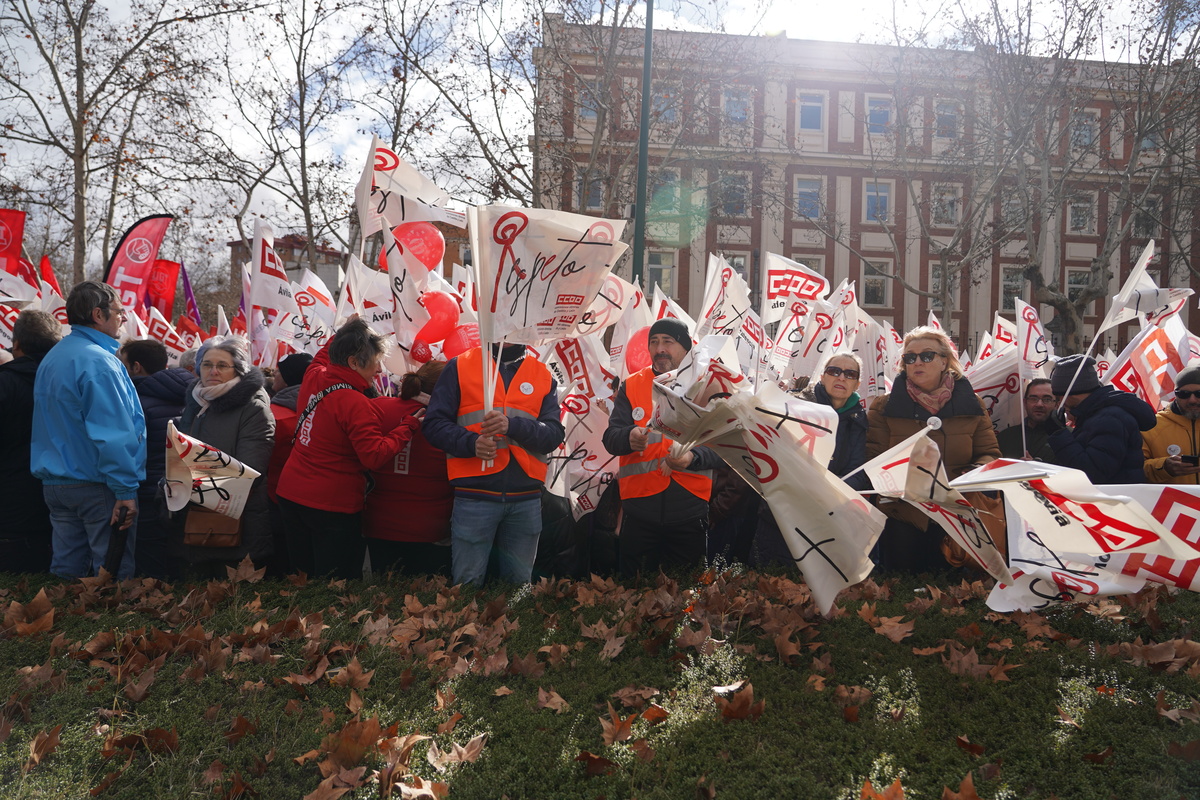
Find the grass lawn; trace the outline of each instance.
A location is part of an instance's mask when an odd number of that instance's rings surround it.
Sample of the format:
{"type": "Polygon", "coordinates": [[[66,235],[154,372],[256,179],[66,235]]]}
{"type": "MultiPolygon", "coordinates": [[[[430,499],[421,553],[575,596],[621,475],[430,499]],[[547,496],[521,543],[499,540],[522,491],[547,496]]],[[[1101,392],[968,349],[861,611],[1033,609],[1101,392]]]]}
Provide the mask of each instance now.
{"type": "Polygon", "coordinates": [[[660,578],[629,586],[600,579],[465,591],[435,580],[265,582],[245,566],[227,580],[169,586],[152,581],[62,583],[47,577],[0,577],[0,798],[302,798],[449,797],[455,800],[510,798],[952,798],[1167,799],[1200,797],[1200,644],[1190,640],[1200,595],[1161,590],[1038,614],[992,614],[984,602],[988,585],[943,577],[869,581],[841,597],[831,619],[817,616],[804,585],[779,575],[735,572],[660,578]]]}

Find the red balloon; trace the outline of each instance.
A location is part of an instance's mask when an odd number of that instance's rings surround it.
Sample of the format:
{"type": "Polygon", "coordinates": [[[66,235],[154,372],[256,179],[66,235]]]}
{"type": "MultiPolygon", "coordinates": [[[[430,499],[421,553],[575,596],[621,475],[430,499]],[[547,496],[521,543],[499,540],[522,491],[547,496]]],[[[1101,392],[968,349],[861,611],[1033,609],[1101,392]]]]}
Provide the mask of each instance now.
{"type": "Polygon", "coordinates": [[[447,293],[439,291],[429,291],[422,295],[420,301],[430,315],[430,320],[416,333],[416,338],[429,343],[435,343],[443,340],[453,332],[461,313],[457,301],[447,293]]]}
{"type": "Polygon", "coordinates": [[[625,363],[630,375],[651,365],[652,361],[648,347],[648,339],[650,326],[645,326],[632,334],[625,350],[625,363]]]}
{"type": "Polygon", "coordinates": [[[432,352],[429,343],[418,338],[414,340],[410,353],[411,357],[416,361],[420,363],[426,363],[432,358],[432,352]]]}
{"type": "Polygon", "coordinates": [[[469,323],[457,326],[451,334],[444,339],[442,346],[443,352],[447,359],[455,357],[472,348],[480,346],[480,338],[477,324],[469,323]]]}
{"type": "Polygon", "coordinates": [[[408,222],[400,225],[393,229],[393,238],[429,270],[434,270],[441,264],[445,253],[445,238],[436,226],[429,222],[408,222]]]}

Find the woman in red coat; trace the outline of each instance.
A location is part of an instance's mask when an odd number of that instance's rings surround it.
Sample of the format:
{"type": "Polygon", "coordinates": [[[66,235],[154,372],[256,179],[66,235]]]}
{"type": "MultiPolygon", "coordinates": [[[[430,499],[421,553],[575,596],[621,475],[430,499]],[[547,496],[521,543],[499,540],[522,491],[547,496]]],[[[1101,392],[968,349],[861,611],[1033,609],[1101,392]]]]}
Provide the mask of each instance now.
{"type": "MultiPolygon", "coordinates": [[[[440,574],[449,577],[451,564],[450,521],[453,501],[444,451],[434,448],[419,430],[390,464],[371,473],[376,484],[366,500],[363,524],[373,570],[411,575],[440,574]]],[[[381,412],[384,428],[394,425],[406,418],[423,414],[431,392],[446,363],[432,360],[413,373],[404,376],[399,397],[381,397],[372,401],[381,412]]]]}
{"type": "Polygon", "coordinates": [[[367,485],[365,470],[380,469],[394,460],[420,427],[420,421],[407,415],[392,427],[384,427],[378,410],[366,394],[380,368],[387,341],[357,317],[346,323],[317,355],[305,373],[297,403],[300,412],[293,449],[281,476],[277,491],[286,528],[293,569],[341,578],[361,578],[365,547],[362,535],[362,512],[367,485]]]}

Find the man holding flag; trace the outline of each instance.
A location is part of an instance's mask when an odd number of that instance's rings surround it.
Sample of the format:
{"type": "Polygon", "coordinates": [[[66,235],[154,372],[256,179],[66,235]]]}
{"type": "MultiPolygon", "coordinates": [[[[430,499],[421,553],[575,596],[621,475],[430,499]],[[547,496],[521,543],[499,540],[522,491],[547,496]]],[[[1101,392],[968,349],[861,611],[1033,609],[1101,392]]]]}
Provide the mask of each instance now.
{"type": "Polygon", "coordinates": [[[1051,387],[1057,399],[1065,398],[1064,406],[1076,423],[1073,429],[1063,429],[1050,436],[1048,442],[1054,453],[1054,463],[1083,471],[1094,485],[1140,483],[1146,481],[1143,469],[1142,432],[1153,428],[1156,420],[1154,408],[1137,396],[1100,383],[1094,358],[1078,353],[1058,361],[1051,376],[1051,387]]]}
{"type": "Polygon", "coordinates": [[[565,440],[555,380],[546,366],[528,354],[525,344],[504,346],[490,345],[488,359],[498,358],[498,365],[487,373],[496,375],[492,408],[486,408],[483,380],[485,352],[477,346],[449,361],[431,395],[422,430],[429,444],[445,452],[454,501],[451,520],[453,581],[457,584],[483,584],[494,547],[498,556],[499,578],[516,583],[530,582],[541,530],[541,490],[547,474],[548,455],[565,440]]]}
{"type": "Polygon", "coordinates": [[[622,501],[623,519],[618,540],[620,572],[629,577],[641,571],[701,564],[706,554],[709,502],[712,491],[712,470],[721,465],[721,458],[706,446],[679,453],[672,452],[672,442],[648,427],[653,414],[652,384],[656,376],[677,369],[693,343],[686,325],[675,318],[661,318],[650,327],[648,347],[653,364],[630,376],[618,390],[603,442],[608,452],[620,458],[618,487],[622,501]]]}

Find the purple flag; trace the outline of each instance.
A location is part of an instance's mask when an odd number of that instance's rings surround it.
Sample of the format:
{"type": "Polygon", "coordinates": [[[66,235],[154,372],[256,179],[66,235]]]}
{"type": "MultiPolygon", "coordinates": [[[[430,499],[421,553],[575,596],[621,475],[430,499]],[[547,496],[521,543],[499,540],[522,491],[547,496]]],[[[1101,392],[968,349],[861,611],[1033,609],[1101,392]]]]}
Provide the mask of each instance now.
{"type": "Polygon", "coordinates": [[[185,267],[182,262],[180,263],[186,306],[185,314],[189,317],[199,326],[203,329],[203,323],[195,297],[185,267]]]}

